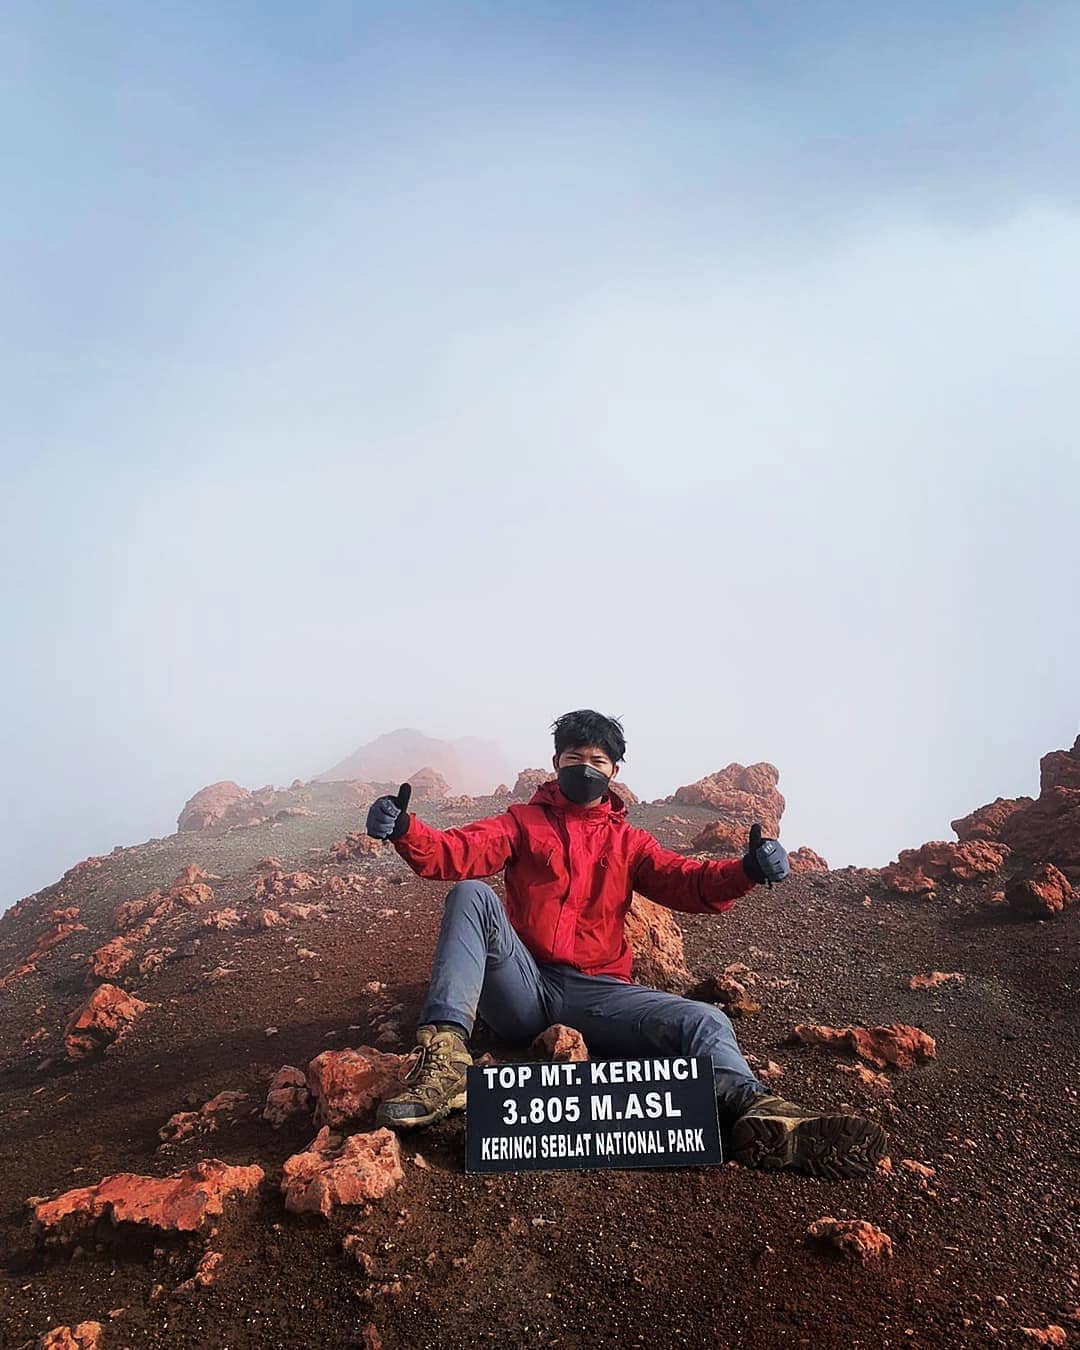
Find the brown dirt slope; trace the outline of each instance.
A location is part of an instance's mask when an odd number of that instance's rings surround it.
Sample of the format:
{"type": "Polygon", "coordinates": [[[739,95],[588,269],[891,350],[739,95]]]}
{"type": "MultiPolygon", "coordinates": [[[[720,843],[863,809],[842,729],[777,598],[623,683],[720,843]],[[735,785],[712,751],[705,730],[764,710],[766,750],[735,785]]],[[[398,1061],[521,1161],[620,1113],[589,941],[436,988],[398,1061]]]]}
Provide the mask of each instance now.
{"type": "MultiPolygon", "coordinates": [[[[744,1050],[783,1069],[777,1088],[796,1100],[832,1106],[849,1103],[880,1119],[891,1135],[893,1170],[868,1180],[829,1184],[738,1169],[465,1176],[460,1118],[403,1142],[405,1182],[366,1211],[317,1219],[286,1214],[278,1186],[282,1162],[312,1140],[310,1124],[275,1131],[250,1111],[159,1153],[159,1127],[226,1089],[246,1090],[258,1107],[277,1067],[377,1037],[387,1007],[400,1003],[407,1035],[419,1005],[446,885],[418,882],[389,849],[348,862],[330,862],[329,844],[363,824],[356,802],[316,794],[308,817],[152,841],[73,873],[0,919],[0,974],[18,965],[53,922],[51,911],[78,906],[80,924],[0,992],[0,1345],[18,1345],[61,1323],[104,1322],[103,1346],[361,1346],[373,1323],[385,1346],[554,1345],[816,1347],[1029,1345],[1020,1328],[1064,1324],[1080,1301],[1077,1240],[1078,906],[1042,924],[980,906],[992,884],[941,885],[933,902],[886,894],[872,871],[811,874],[747,896],[726,916],[685,920],[688,963],[696,980],[743,961],[757,977],[750,989],[762,1012],[736,1024],[744,1050]],[[37,1247],[24,1203],[125,1170],[162,1176],[209,1156],[267,1171],[257,1201],[222,1227],[217,1282],[178,1294],[203,1249],[101,1232],[74,1250],[37,1247]],[[64,1024],[88,993],[87,956],[116,935],[109,918],[117,903],[168,888],[190,863],[212,874],[213,900],[168,912],[136,950],[174,949],[140,975],[137,961],[121,983],[148,1006],[110,1054],[71,1065],[63,1057],[64,1024]],[[795,1023],[871,1024],[911,1022],[937,1039],[937,1060],[890,1077],[891,1093],[837,1067],[837,1055],[786,1043],[795,1023]],[[257,861],[269,854],[318,883],[292,899],[319,905],[327,917],[220,931],[202,927],[205,909],[255,912],[283,901],[253,896],[257,861]],[[823,1217],[867,1220],[892,1237],[893,1258],[862,1266],[805,1241],[807,1225],[823,1217]],[[911,974],[938,970],[966,977],[912,991],[911,974]],[[342,1253],[341,1238],[353,1228],[369,1269],[342,1253]]],[[[664,821],[671,807],[634,807],[633,818],[677,846],[709,819],[706,809],[679,804],[680,827],[664,821]]],[[[427,815],[445,826],[506,804],[488,799],[427,815]]]]}

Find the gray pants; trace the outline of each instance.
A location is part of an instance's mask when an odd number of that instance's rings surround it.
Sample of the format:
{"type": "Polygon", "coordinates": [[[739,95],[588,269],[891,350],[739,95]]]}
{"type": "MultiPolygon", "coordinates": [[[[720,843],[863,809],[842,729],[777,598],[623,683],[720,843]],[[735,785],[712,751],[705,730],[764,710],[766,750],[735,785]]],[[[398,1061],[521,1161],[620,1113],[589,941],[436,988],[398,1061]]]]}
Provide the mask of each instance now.
{"type": "Polygon", "coordinates": [[[421,1015],[421,1025],[452,1021],[471,1032],[479,1014],[498,1038],[512,1044],[526,1043],[555,1022],[580,1030],[592,1054],[602,1058],[631,1058],[644,1056],[708,1055],[712,1061],[720,1116],[735,1117],[753,1095],[771,1091],[754,1076],[739,1050],[730,1020],[720,1008],[604,975],[589,976],[566,964],[538,964],[514,931],[496,892],[484,882],[468,881],[457,883],[448,893],[427,996],[421,1015]]]}

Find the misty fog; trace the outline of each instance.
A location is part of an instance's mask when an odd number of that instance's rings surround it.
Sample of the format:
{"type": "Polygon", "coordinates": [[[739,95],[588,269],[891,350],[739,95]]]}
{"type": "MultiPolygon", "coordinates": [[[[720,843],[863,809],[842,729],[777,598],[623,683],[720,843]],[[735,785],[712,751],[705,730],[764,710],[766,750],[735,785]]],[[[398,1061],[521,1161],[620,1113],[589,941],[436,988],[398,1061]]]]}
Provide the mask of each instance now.
{"type": "Polygon", "coordinates": [[[315,776],[382,731],[494,739],[518,769],[550,762],[552,719],[582,705],[623,717],[630,751],[622,775],[639,796],[657,797],[733,761],[772,760],[788,803],[781,837],[842,864],[881,865],[993,797],[1038,792],[1038,757],[1077,736],[1080,633],[1076,419],[1080,229],[1075,154],[1077,11],[1050,5],[1024,20],[988,5],[843,18],[833,6],[775,7],[769,27],[733,7],[571,8],[421,5],[408,21],[389,6],[268,7],[256,28],[206,9],[164,16],[123,3],[92,14],[22,10],[2,40],[13,79],[2,89],[9,188],[0,207],[4,432],[0,448],[1,761],[0,908],[51,882],[81,857],[173,832],[180,807],[199,786],[227,777],[249,787],[315,776]]]}

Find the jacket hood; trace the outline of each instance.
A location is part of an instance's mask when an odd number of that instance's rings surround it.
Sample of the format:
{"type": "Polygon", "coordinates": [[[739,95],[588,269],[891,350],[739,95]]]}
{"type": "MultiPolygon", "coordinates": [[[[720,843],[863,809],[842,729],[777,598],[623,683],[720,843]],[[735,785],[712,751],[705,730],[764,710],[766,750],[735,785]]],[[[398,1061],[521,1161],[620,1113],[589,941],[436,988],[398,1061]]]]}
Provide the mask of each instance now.
{"type": "Polygon", "coordinates": [[[627,820],[627,807],[623,799],[618,795],[617,788],[610,788],[598,805],[583,806],[572,802],[564,795],[559,787],[556,778],[543,783],[538,787],[529,801],[528,805],[539,805],[562,811],[568,815],[589,817],[594,820],[608,818],[615,822],[622,823],[627,820]]]}

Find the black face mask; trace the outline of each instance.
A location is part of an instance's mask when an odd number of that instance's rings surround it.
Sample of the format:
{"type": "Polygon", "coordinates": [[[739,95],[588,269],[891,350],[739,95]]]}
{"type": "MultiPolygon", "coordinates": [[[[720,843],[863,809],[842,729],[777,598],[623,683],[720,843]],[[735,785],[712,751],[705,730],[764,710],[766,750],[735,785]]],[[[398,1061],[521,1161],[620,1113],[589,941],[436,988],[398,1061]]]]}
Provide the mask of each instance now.
{"type": "Polygon", "coordinates": [[[557,779],[559,788],[568,799],[576,804],[583,805],[600,799],[608,789],[609,779],[607,775],[587,764],[577,764],[561,767],[558,771],[557,779]]]}

